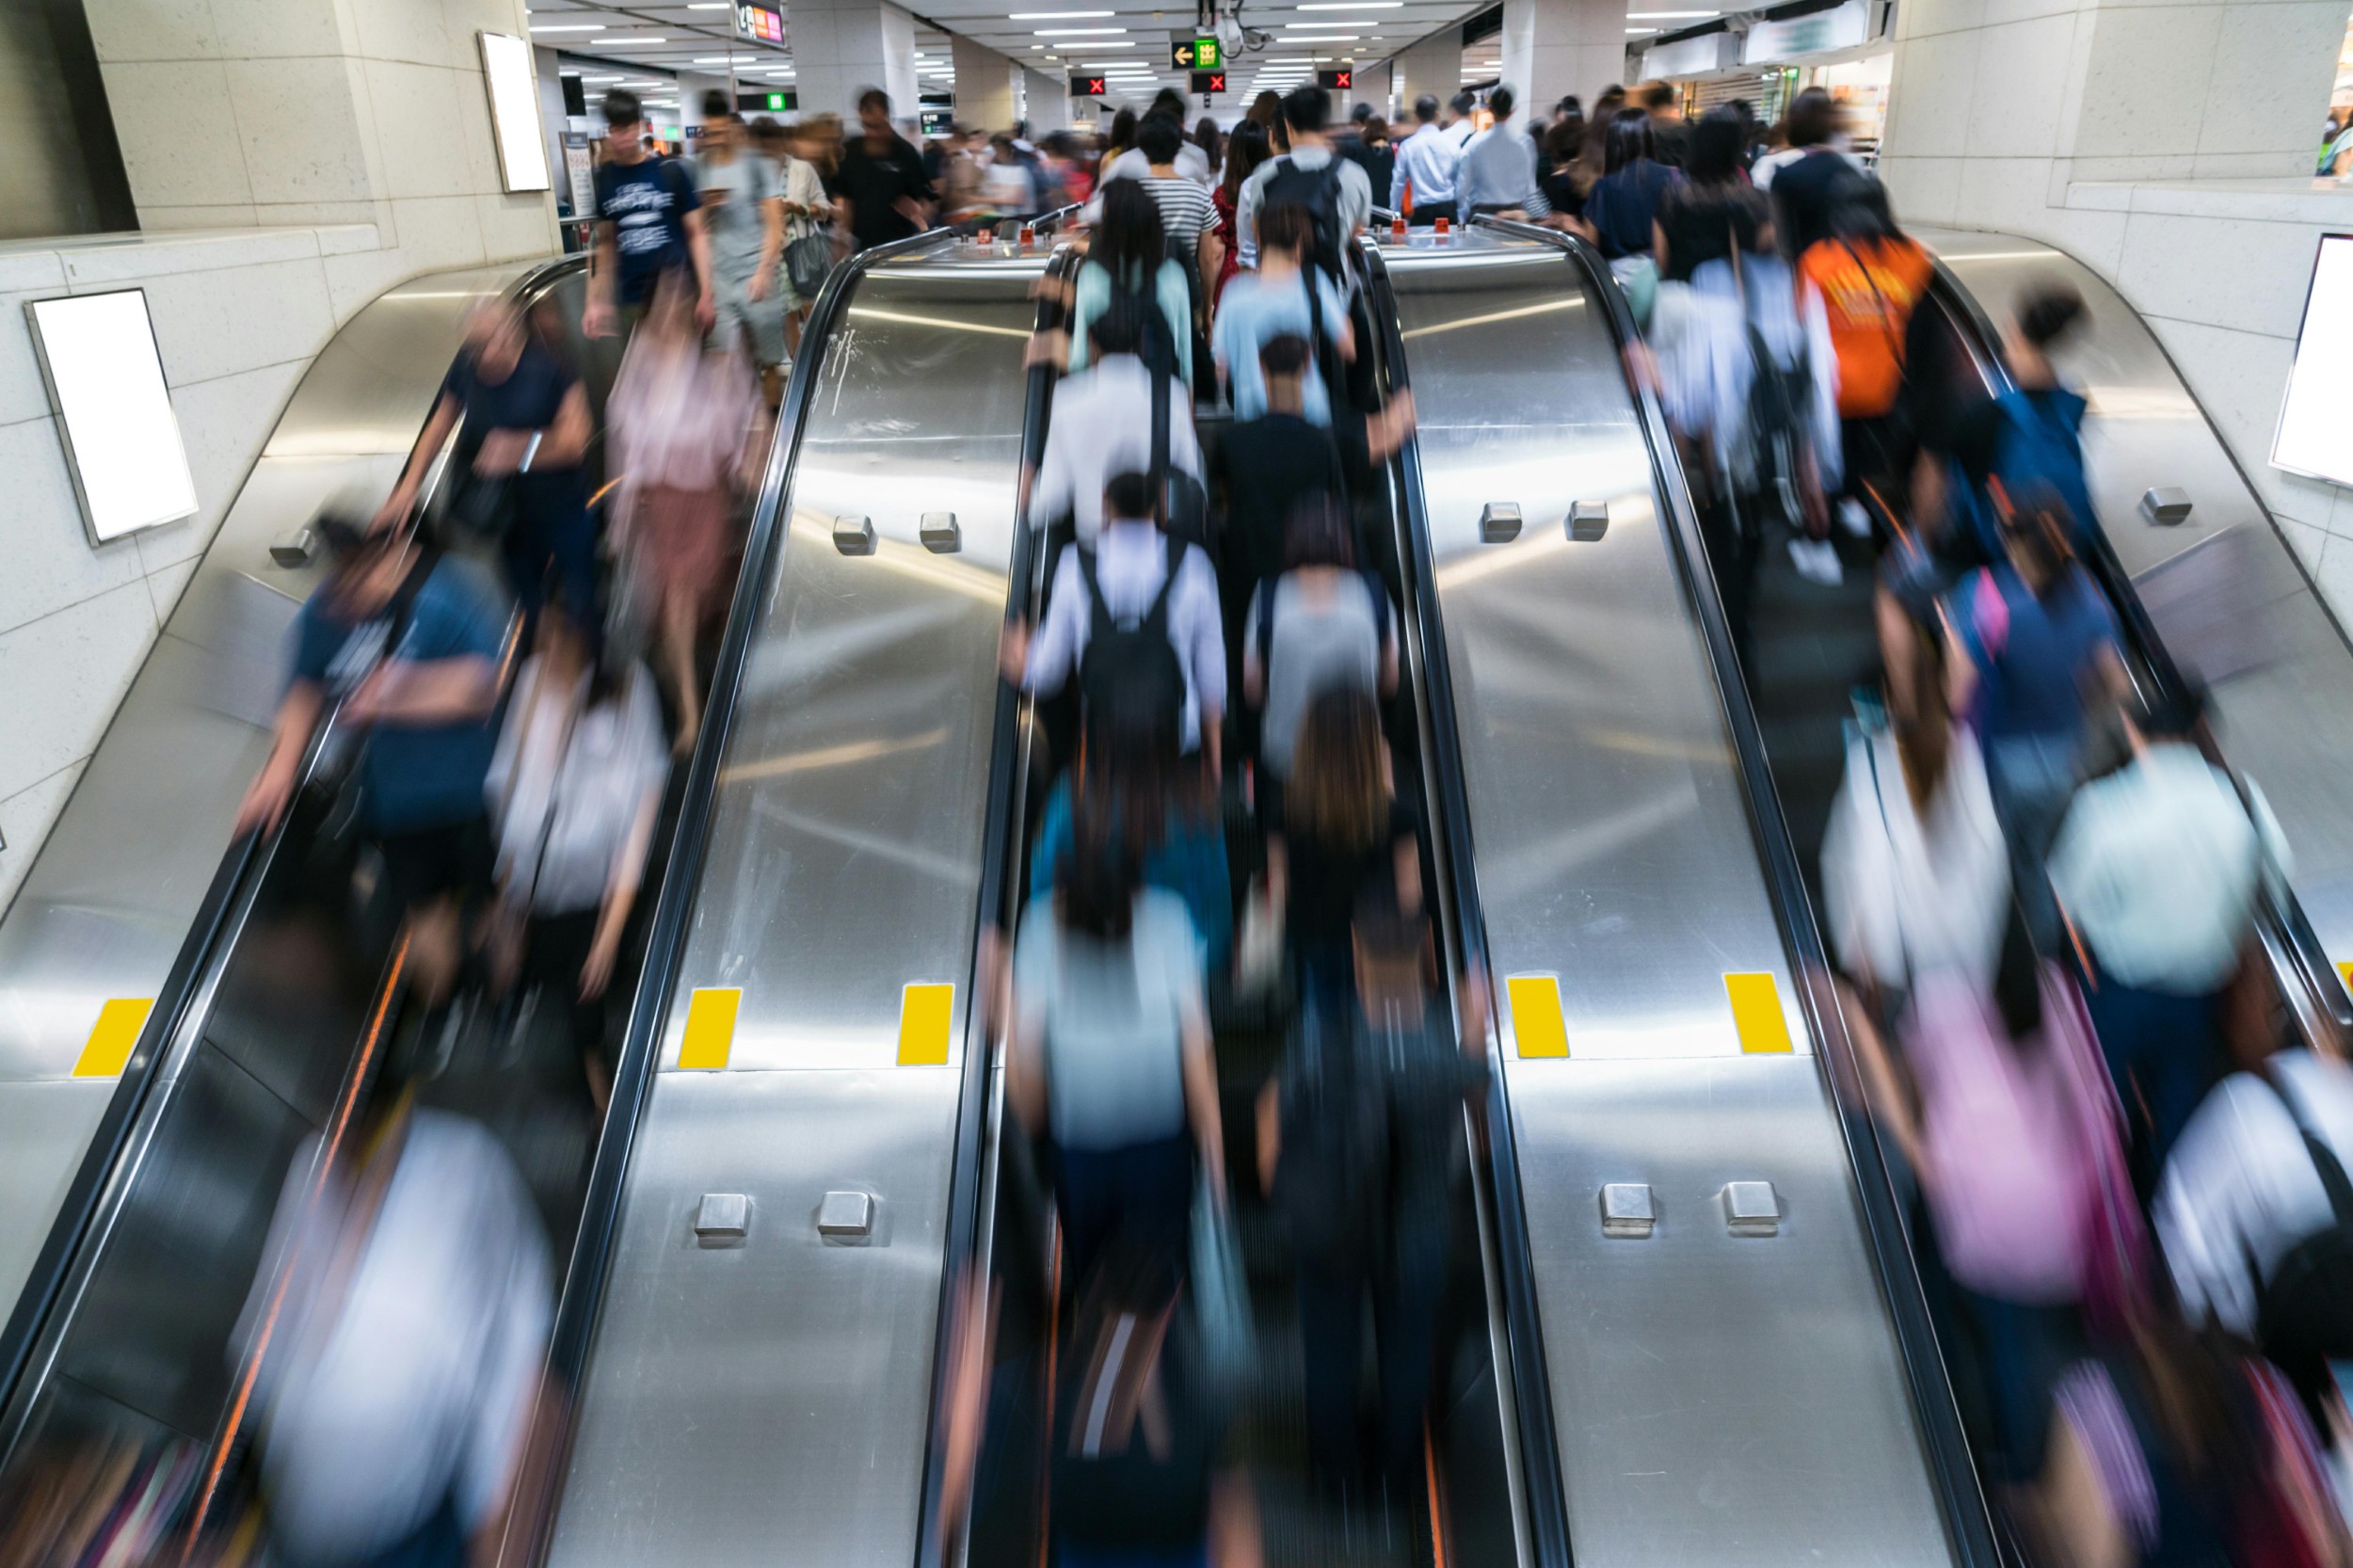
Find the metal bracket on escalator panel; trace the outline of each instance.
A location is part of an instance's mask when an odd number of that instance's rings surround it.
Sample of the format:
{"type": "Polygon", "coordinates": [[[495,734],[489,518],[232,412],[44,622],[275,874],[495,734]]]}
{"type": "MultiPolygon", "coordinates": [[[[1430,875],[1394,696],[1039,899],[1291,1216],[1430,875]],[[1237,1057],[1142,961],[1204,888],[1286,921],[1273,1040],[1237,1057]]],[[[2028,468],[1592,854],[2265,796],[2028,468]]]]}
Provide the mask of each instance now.
{"type": "Polygon", "coordinates": [[[871,518],[860,515],[842,515],[836,518],[833,524],[833,540],[839,552],[846,555],[872,555],[875,548],[875,535],[871,518]]]}
{"type": "Polygon", "coordinates": [[[1600,1202],[1603,1234],[1608,1238],[1629,1239],[1646,1238],[1652,1234],[1657,1218],[1652,1190],[1648,1183],[1608,1183],[1601,1188],[1600,1202]]]}
{"type": "Polygon", "coordinates": [[[1734,1181],[1726,1184],[1721,1192],[1729,1230],[1734,1236],[1771,1236],[1777,1234],[1781,1216],[1777,1193],[1770,1181],[1734,1181]]]}
{"type": "Polygon", "coordinates": [[[953,553],[960,550],[960,530],[955,512],[938,511],[920,514],[920,540],[927,550],[936,553],[953,553]]]}
{"type": "Polygon", "coordinates": [[[2191,498],[2186,490],[2179,487],[2155,487],[2146,491],[2140,501],[2140,510],[2145,520],[2155,525],[2168,526],[2177,525],[2185,520],[2192,509],[2191,498]]]}
{"type": "Polygon", "coordinates": [[[1565,534],[1571,542],[1597,542],[1606,536],[1609,524],[1609,509],[1606,503],[1579,501],[1573,504],[1564,521],[1565,534]]]}
{"type": "Polygon", "coordinates": [[[1492,502],[1483,506],[1481,521],[1482,542],[1493,543],[1510,542],[1517,537],[1522,529],[1522,512],[1517,503],[1492,502]]]}

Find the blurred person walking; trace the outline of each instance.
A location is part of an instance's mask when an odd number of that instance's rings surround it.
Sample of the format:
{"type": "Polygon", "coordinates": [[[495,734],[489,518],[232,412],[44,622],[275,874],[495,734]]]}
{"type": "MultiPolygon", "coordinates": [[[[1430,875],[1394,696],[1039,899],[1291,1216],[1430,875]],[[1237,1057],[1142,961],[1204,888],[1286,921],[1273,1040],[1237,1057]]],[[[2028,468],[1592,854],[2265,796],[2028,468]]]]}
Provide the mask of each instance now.
{"type": "Polygon", "coordinates": [[[499,907],[492,925],[492,966],[497,981],[532,987],[567,1013],[571,1037],[600,1116],[608,1103],[611,1070],[604,1057],[606,999],[649,853],[668,768],[659,701],[650,674],[636,660],[619,661],[603,647],[595,618],[558,598],[541,616],[536,648],[519,674],[484,787],[495,835],[499,907]]]}
{"type": "Polygon", "coordinates": [[[1211,200],[1217,215],[1216,233],[1223,248],[1223,259],[1211,296],[1212,317],[1223,297],[1225,288],[1241,268],[1237,215],[1240,190],[1256,169],[1273,154],[1266,128],[1254,120],[1243,120],[1227,138],[1225,163],[1211,200]]]}
{"type": "Polygon", "coordinates": [[[1284,203],[1269,207],[1263,217],[1263,240],[1257,270],[1237,279],[1226,290],[1212,330],[1211,350],[1238,420],[1252,421],[1267,412],[1267,391],[1259,364],[1260,350],[1278,336],[1297,336],[1311,344],[1310,361],[1302,382],[1301,415],[1310,424],[1328,427],[1333,422],[1332,377],[1339,365],[1353,362],[1357,351],[1343,285],[1310,263],[1317,244],[1312,212],[1305,206],[1284,203]]]}
{"type": "Polygon", "coordinates": [[[1263,712],[1259,756],[1267,775],[1260,792],[1261,807],[1278,811],[1282,787],[1294,771],[1300,736],[1310,705],[1330,691],[1350,689],[1385,701],[1396,692],[1399,656],[1395,610],[1380,579],[1356,566],[1353,521],[1341,496],[1328,493],[1298,502],[1288,522],[1283,574],[1258,583],[1250,595],[1242,666],[1244,696],[1263,712]]]}
{"type": "Polygon", "coordinates": [[[450,998],[464,952],[465,922],[488,889],[491,866],[481,791],[494,747],[502,658],[511,620],[506,602],[487,573],[433,547],[408,525],[362,532],[347,522],[324,517],[317,525],[328,553],[328,573],[294,619],[290,680],[276,714],[270,754],[240,803],[237,831],[272,829],[291,803],[301,762],[323,719],[361,736],[344,788],[346,804],[356,798],[356,826],[379,850],[389,903],[403,912],[411,994],[424,1011],[421,1026],[450,998]]]}
{"type": "Polygon", "coordinates": [[[1643,83],[1636,89],[1635,100],[1650,119],[1656,159],[1672,168],[1684,168],[1689,152],[1691,125],[1683,114],[1677,90],[1669,83],[1655,80],[1643,83]]]}
{"type": "Polygon", "coordinates": [[[1210,193],[1203,184],[1182,174],[1176,157],[1181,147],[1176,121],[1153,117],[1139,129],[1139,152],[1148,160],[1148,172],[1140,183],[1160,212],[1167,254],[1189,262],[1199,283],[1194,298],[1206,303],[1212,298],[1225,260],[1224,247],[1217,234],[1218,213],[1210,193]]]}
{"type": "Polygon", "coordinates": [[[837,258],[833,229],[833,202],[824,186],[828,157],[839,141],[826,139],[809,120],[794,125],[784,141],[782,210],[785,223],[781,297],[787,312],[783,327],[788,361],[799,354],[802,330],[837,258]]]}
{"type": "Polygon", "coordinates": [[[1338,156],[1326,132],[1329,105],[1325,91],[1309,84],[1294,89],[1282,100],[1282,124],[1288,134],[1288,149],[1260,167],[1243,185],[1236,206],[1242,268],[1259,267],[1259,226],[1262,209],[1295,205],[1308,213],[1313,244],[1306,260],[1337,284],[1345,279],[1341,252],[1365,230],[1372,205],[1371,186],[1362,168],[1338,156]]]}
{"type": "Polygon", "coordinates": [[[1833,234],[1832,218],[1838,187],[1848,174],[1863,172],[1861,164],[1843,146],[1844,111],[1824,88],[1809,88],[1798,93],[1785,119],[1790,152],[1785,157],[1763,159],[1752,175],[1760,189],[1769,190],[1773,205],[1775,228],[1784,254],[1794,259],[1833,234]]]}
{"type": "Polygon", "coordinates": [[[1370,187],[1377,197],[1392,188],[1395,180],[1396,148],[1389,124],[1377,115],[1364,120],[1359,128],[1359,152],[1355,160],[1366,170],[1370,187]]]}
{"type": "Polygon", "coordinates": [[[263,1434],[261,1451],[271,1562],[289,1568],[454,1568],[497,1561],[541,1400],[542,1366],[553,1310],[549,1249],[532,1196],[501,1143],[473,1120],[412,1105],[402,1069],[388,1060],[314,1190],[320,1135],[310,1135],[290,1162],[256,1278],[230,1343],[233,1362],[259,1362],[251,1390],[263,1434]]]}
{"type": "Polygon", "coordinates": [[[588,602],[595,591],[596,527],[589,511],[585,457],[594,429],[585,389],[574,371],[531,330],[517,301],[503,297],[478,306],[466,343],[454,358],[435,404],[391,493],[375,518],[377,529],[394,527],[414,511],[424,476],[455,434],[447,518],[461,531],[499,544],[509,586],[527,621],[536,616],[552,577],[576,602],[588,602]]]}
{"type": "Polygon", "coordinates": [[[1850,173],[1834,184],[1829,237],[1805,249],[1798,261],[1799,286],[1820,298],[1837,361],[1841,442],[1847,484],[1838,510],[1849,534],[1868,537],[1872,525],[1863,496],[1876,491],[1890,507],[1909,466],[1905,459],[1913,441],[1897,422],[1912,314],[1932,280],[1933,262],[1925,249],[1897,228],[1882,184],[1867,176],[1850,173]]]}
{"type": "Polygon", "coordinates": [[[1364,1477],[1358,1412],[1365,1309],[1369,1297],[1373,1327],[1377,1416],[1371,1427],[1373,1475],[1393,1503],[1417,1495],[1423,1475],[1423,1439],[1435,1368],[1436,1325],[1453,1252],[1456,1194],[1468,1176],[1463,1109],[1485,1089],[1483,999],[1467,981],[1460,1035],[1444,1001],[1424,981],[1433,962],[1427,917],[1401,910],[1388,888],[1373,888],[1357,903],[1350,926],[1355,985],[1340,1013],[1304,1012],[1292,1031],[1280,1071],[1258,1097],[1257,1122],[1259,1176],[1291,1246],[1304,1361],[1310,1454],[1319,1482],[1345,1498],[1364,1477]]]}
{"type": "Polygon", "coordinates": [[[701,720],[701,685],[696,652],[701,626],[724,595],[728,558],[737,542],[737,494],[756,487],[766,424],[748,367],[738,355],[708,352],[690,323],[681,291],[665,288],[625,357],[607,405],[611,450],[621,491],[615,509],[614,548],[622,571],[639,587],[677,712],[675,749],[681,757],[693,748],[701,720]]]}
{"type": "Polygon", "coordinates": [[[2118,712],[2132,758],[2121,770],[2084,785],[2068,807],[2050,851],[2049,882],[2061,912],[2088,962],[2088,1000],[2112,1078],[2125,1105],[2138,1186],[2147,1194],[2200,1099],[2225,1070],[2224,997],[2253,946],[2255,902],[2262,888],[2282,888],[2290,865],[2288,847],[2261,792],[2209,762],[2198,744],[2205,709],[2203,694],[2193,687],[2169,693],[2138,711],[2128,702],[2118,712]]]}
{"type": "Polygon", "coordinates": [[[1621,109],[1608,124],[1605,138],[1605,170],[1587,197],[1584,219],[1601,251],[1623,280],[1640,268],[1613,264],[1652,256],[1659,202],[1678,175],[1655,158],[1652,121],[1641,109],[1621,109]]]}
{"type": "Polygon", "coordinates": [[[1476,118],[1477,97],[1467,89],[1457,92],[1449,102],[1450,115],[1444,129],[1460,152],[1480,129],[1476,118]]]}
{"type": "Polygon", "coordinates": [[[1100,216],[1091,237],[1088,254],[1069,286],[1068,333],[1051,339],[1052,349],[1065,356],[1070,372],[1085,371],[1090,360],[1090,328],[1120,298],[1130,302],[1147,334],[1138,349],[1146,365],[1179,376],[1190,394],[1193,376],[1192,295],[1184,264],[1173,259],[1160,207],[1143,181],[1122,180],[1104,185],[1100,216]]]}
{"type": "Polygon", "coordinates": [[[1013,1024],[1007,1057],[1007,1096],[1026,1128],[1052,1137],[1055,1200],[1072,1278],[1086,1279],[1111,1237],[1122,1231],[1160,1259],[1180,1259],[1188,1240],[1197,1165],[1223,1208],[1225,1173],[1214,1061],[1202,980],[1200,937],[1177,895],[1143,884],[1135,844],[1105,821],[1081,818],[1052,888],[1035,896],[1021,918],[1013,954],[1013,1024]]]}
{"type": "Polygon", "coordinates": [[[1143,118],[1128,128],[1126,139],[1118,141],[1119,151],[1115,156],[1108,154],[1102,176],[1103,184],[1121,179],[1145,179],[1151,161],[1142,140],[1143,127],[1154,120],[1163,120],[1176,129],[1178,144],[1170,161],[1180,176],[1206,189],[1213,183],[1214,166],[1207,152],[1183,136],[1185,101],[1172,89],[1162,89],[1143,118]]]}
{"type": "Polygon", "coordinates": [[[861,93],[856,104],[860,134],[845,142],[836,177],[835,192],[847,210],[846,224],[856,249],[863,250],[914,235],[931,225],[936,202],[934,187],[924,174],[920,152],[901,136],[891,121],[891,103],[887,93],[872,88],[861,93]]]}
{"type": "Polygon", "coordinates": [[[1585,139],[1585,123],[1581,115],[1572,112],[1547,129],[1541,142],[1538,183],[1555,215],[1569,221],[1565,226],[1575,231],[1581,223],[1591,182],[1582,166],[1581,156],[1585,139]]]}
{"type": "Polygon", "coordinates": [[[1652,251],[1661,282],[1688,282],[1705,263],[1764,251],[1769,236],[1770,214],[1768,202],[1743,179],[1739,166],[1741,127],[1730,111],[1719,107],[1687,129],[1683,179],[1664,185],[1655,207],[1652,251]]]}
{"type": "Polygon", "coordinates": [[[1225,138],[1213,116],[1203,114],[1196,121],[1190,137],[1193,144],[1201,150],[1205,160],[1212,174],[1211,184],[1215,184],[1223,175],[1225,138]]]}
{"type": "Polygon", "coordinates": [[[785,359],[784,303],[776,288],[785,233],[783,181],[775,164],[753,146],[741,117],[730,110],[726,94],[714,90],[705,95],[702,149],[695,162],[700,213],[707,232],[716,317],[711,339],[714,349],[745,354],[773,397],[781,385],[777,368],[785,359]]]}
{"type": "MultiPolygon", "coordinates": [[[[1173,370],[1147,366],[1144,351],[1152,336],[1151,308],[1121,296],[1088,328],[1090,368],[1065,377],[1055,389],[1053,416],[1038,468],[1028,482],[1029,512],[1032,525],[1044,531],[1068,516],[1080,547],[1093,549],[1102,528],[1104,494],[1112,476],[1131,471],[1148,475],[1154,462],[1153,437],[1156,377],[1162,390],[1164,451],[1169,475],[1201,479],[1204,461],[1188,400],[1181,394],[1173,370]]],[[[1052,354],[1052,344],[1033,346],[1032,354],[1052,354]]]]}
{"type": "Polygon", "coordinates": [[[1489,105],[1495,122],[1465,144],[1459,168],[1460,200],[1465,216],[1494,215],[1537,221],[1550,217],[1551,208],[1536,180],[1536,151],[1529,137],[1513,120],[1516,102],[1508,86],[1498,86],[1490,93],[1489,105]]]}
{"type": "Polygon", "coordinates": [[[597,211],[596,264],[591,270],[582,330],[591,339],[631,333],[650,305],[658,281],[667,273],[689,272],[696,291],[693,312],[701,329],[709,331],[716,320],[716,305],[709,243],[691,172],[677,161],[651,152],[639,136],[645,118],[636,95],[617,88],[607,92],[600,106],[608,125],[604,157],[595,170],[597,211]]]}
{"type": "Polygon", "coordinates": [[[1430,227],[1442,218],[1458,221],[1457,180],[1463,149],[1439,123],[1440,103],[1435,95],[1424,93],[1417,99],[1413,107],[1417,128],[1397,147],[1391,181],[1387,190],[1387,204],[1392,211],[1410,215],[1409,221],[1416,227],[1430,227]]]}

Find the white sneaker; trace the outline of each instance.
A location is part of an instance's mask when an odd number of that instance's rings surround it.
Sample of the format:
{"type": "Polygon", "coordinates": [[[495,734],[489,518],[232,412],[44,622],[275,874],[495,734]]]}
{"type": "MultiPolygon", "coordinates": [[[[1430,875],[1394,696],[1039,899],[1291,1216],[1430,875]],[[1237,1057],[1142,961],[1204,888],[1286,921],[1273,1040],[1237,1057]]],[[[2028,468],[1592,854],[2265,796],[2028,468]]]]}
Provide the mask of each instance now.
{"type": "Polygon", "coordinates": [[[1801,577],[1819,585],[1833,586],[1843,583],[1843,570],[1834,548],[1828,540],[1816,540],[1801,536],[1792,538],[1789,545],[1789,554],[1793,566],[1801,577]]]}
{"type": "Polygon", "coordinates": [[[1837,511],[1838,519],[1842,526],[1849,536],[1859,538],[1868,538],[1872,533],[1872,522],[1867,511],[1859,501],[1849,497],[1840,499],[1837,511]]]}

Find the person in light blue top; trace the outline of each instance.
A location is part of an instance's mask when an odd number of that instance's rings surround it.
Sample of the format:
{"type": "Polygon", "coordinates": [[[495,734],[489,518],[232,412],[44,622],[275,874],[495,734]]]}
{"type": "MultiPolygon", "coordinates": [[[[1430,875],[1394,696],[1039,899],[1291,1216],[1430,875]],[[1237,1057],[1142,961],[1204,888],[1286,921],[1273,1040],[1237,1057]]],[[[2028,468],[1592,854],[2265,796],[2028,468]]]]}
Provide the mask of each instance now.
{"type": "MultiPolygon", "coordinates": [[[[1236,275],[1225,290],[1212,329],[1211,347],[1239,421],[1254,420],[1267,413],[1267,394],[1259,359],[1260,348],[1279,336],[1293,335],[1314,342],[1318,334],[1309,317],[1309,291],[1312,286],[1321,317],[1321,340],[1337,351],[1340,362],[1353,361],[1354,345],[1346,299],[1337,282],[1304,264],[1313,243],[1313,221],[1304,207],[1286,205],[1268,209],[1261,220],[1259,269],[1236,275]]],[[[1304,378],[1301,417],[1317,426],[1331,426],[1329,392],[1323,376],[1311,373],[1304,378]]]]}
{"type": "Polygon", "coordinates": [[[1411,202],[1410,223],[1427,228],[1442,217],[1456,219],[1456,180],[1463,151],[1438,123],[1442,104],[1434,94],[1423,94],[1415,102],[1414,112],[1419,127],[1398,146],[1387,200],[1392,212],[1406,213],[1408,197],[1411,202]]]}
{"type": "Polygon", "coordinates": [[[1536,155],[1532,140],[1513,120],[1515,102],[1509,88],[1499,86],[1490,94],[1489,106],[1496,122],[1472,139],[1464,150],[1459,171],[1460,202],[1465,218],[1481,215],[1519,214],[1533,221],[1550,217],[1552,209],[1536,180],[1536,155]]]}
{"type": "Polygon", "coordinates": [[[1088,329],[1111,306],[1114,291],[1152,295],[1168,335],[1164,344],[1146,344],[1145,362],[1167,365],[1161,355],[1173,354],[1174,367],[1191,392],[1193,379],[1192,296],[1183,264],[1168,257],[1165,231],[1159,207],[1142,182],[1124,180],[1107,184],[1102,194],[1102,216],[1093,234],[1088,257],[1078,272],[1072,304],[1068,368],[1073,374],[1085,370],[1089,361],[1088,329]]]}

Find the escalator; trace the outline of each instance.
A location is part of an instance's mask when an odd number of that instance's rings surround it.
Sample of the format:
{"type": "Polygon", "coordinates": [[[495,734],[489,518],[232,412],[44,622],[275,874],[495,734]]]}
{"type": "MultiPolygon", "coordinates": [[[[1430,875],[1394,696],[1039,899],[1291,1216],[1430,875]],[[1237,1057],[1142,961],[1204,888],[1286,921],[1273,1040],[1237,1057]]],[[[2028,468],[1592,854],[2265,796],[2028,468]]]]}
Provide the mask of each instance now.
{"type": "MultiPolygon", "coordinates": [[[[584,280],[577,262],[430,275],[394,289],[358,313],[323,350],[301,381],[0,927],[0,1139],[9,1193],[0,1232],[0,1283],[12,1305],[0,1349],[0,1483],[58,1452],[95,1443],[205,1450],[234,1426],[227,1338],[255,1268],[286,1165],[300,1141],[347,1106],[389,981],[386,911],[351,894],[350,854],[319,841],[315,801],[274,833],[228,844],[238,798],[264,755],[283,676],[283,638],[316,574],[289,536],[346,492],[380,496],[407,457],[474,301],[514,293],[561,332],[584,280]]],[[[616,356],[578,342],[571,345],[600,404],[616,356]]]]}

